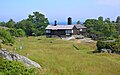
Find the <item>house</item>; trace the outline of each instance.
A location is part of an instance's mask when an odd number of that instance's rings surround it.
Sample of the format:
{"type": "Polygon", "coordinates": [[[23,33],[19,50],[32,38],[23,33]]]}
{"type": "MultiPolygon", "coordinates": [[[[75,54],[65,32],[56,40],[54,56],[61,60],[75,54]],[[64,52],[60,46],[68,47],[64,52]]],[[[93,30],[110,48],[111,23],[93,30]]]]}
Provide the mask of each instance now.
{"type": "Polygon", "coordinates": [[[87,27],[84,27],[86,26],[79,24],[77,24],[75,25],[77,29],[78,35],[84,35],[85,37],[86,33],[87,27]]]}
{"type": "Polygon", "coordinates": [[[48,25],[46,29],[46,37],[61,37],[59,38],[65,37],[69,37],[73,35],[76,35],[77,33],[77,29],[75,25],[58,25],[54,26],[52,25],[48,25]]]}
{"type": "Polygon", "coordinates": [[[56,20],[54,25],[48,25],[46,28],[46,37],[57,37],[61,38],[70,37],[74,35],[78,35],[83,34],[81,35],[85,34],[86,30],[86,27],[83,26],[79,24],[77,25],[73,25],[72,22],[71,18],[69,16],[68,21],[68,25],[57,25],[57,21],[56,20]]]}

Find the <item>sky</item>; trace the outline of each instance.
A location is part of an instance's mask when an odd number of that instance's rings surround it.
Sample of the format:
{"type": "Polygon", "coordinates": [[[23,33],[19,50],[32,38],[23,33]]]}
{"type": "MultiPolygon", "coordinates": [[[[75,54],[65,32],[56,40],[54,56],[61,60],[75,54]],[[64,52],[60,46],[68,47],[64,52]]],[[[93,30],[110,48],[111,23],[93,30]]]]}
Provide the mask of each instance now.
{"type": "Polygon", "coordinates": [[[120,16],[120,0],[1,0],[0,3],[0,22],[3,21],[7,21],[11,18],[17,22],[21,20],[26,19],[29,14],[32,14],[32,12],[39,11],[39,12],[44,14],[49,20],[50,22],[54,22],[52,21],[56,20],[60,22],[64,22],[66,21],[68,17],[72,17],[72,19],[74,22],[80,20],[82,22],[83,22],[87,19],[96,19],[100,16],[104,16],[102,17],[107,18],[109,17],[112,20],[116,20],[116,17],[119,16],[120,16]]]}

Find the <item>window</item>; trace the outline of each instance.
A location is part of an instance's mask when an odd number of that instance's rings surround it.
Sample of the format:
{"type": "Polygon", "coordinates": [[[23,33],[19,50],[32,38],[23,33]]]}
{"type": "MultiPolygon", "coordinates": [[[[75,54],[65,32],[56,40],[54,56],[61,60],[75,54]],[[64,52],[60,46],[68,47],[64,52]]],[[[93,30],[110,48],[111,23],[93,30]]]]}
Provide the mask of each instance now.
{"type": "Polygon", "coordinates": [[[72,30],[66,30],[66,34],[68,34],[72,33],[72,30]]]}
{"type": "Polygon", "coordinates": [[[83,29],[80,29],[80,31],[83,31],[83,29]]]}
{"type": "Polygon", "coordinates": [[[46,33],[51,33],[51,30],[46,30],[46,33]]]}

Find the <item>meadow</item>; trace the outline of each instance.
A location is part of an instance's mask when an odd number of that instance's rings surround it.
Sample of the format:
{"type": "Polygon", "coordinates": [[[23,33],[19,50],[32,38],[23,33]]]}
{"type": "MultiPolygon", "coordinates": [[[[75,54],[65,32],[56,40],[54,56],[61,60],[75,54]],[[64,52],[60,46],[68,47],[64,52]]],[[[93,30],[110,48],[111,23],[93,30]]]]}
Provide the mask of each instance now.
{"type": "Polygon", "coordinates": [[[12,46],[5,46],[5,47],[13,52],[15,52],[19,54],[23,55],[31,59],[32,60],[36,61],[38,63],[42,66],[42,70],[38,69],[36,70],[37,74],[38,75],[120,75],[120,55],[113,54],[101,53],[97,53],[93,54],[92,51],[96,50],[96,43],[87,43],[83,41],[81,42],[76,42],[76,40],[72,40],[70,41],[58,39],[52,38],[46,38],[45,36],[42,36],[38,37],[28,37],[16,38],[16,41],[14,45],[12,46]],[[21,45],[23,48],[21,51],[19,48],[21,45]],[[17,48],[16,49],[16,50],[13,49],[17,48]]]}

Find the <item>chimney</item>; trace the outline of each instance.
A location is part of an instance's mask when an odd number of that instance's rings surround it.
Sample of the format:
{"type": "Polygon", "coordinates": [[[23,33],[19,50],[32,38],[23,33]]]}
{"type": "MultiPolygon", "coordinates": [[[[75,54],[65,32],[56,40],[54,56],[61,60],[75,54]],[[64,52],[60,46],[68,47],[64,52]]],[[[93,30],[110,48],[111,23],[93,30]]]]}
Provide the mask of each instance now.
{"type": "Polygon", "coordinates": [[[57,24],[57,21],[55,19],[54,26],[58,25],[57,24]]]}
{"type": "Polygon", "coordinates": [[[68,19],[68,25],[72,25],[72,18],[70,16],[68,19]]]}

